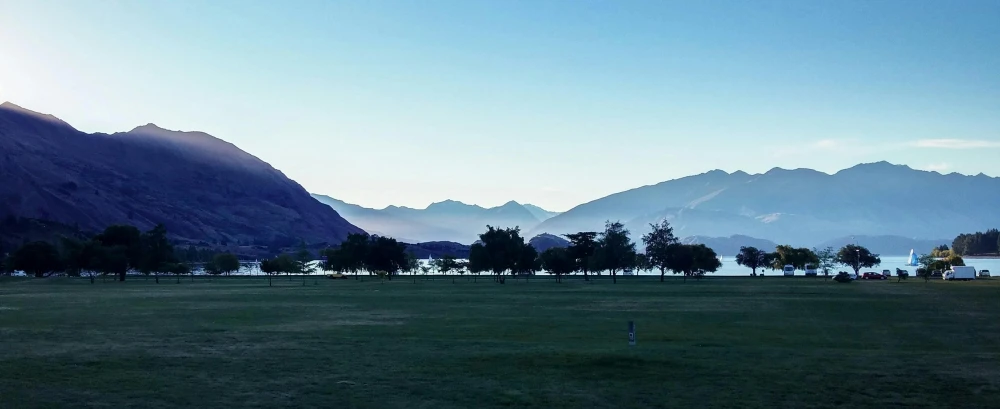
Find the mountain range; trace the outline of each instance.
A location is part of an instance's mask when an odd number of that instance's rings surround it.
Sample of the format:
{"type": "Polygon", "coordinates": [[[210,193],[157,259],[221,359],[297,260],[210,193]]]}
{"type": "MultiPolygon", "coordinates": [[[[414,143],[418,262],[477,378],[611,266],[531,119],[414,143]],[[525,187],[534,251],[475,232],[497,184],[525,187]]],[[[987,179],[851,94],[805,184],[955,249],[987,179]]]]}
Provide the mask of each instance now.
{"type": "Polygon", "coordinates": [[[407,207],[391,206],[381,209],[374,209],[348,203],[325,195],[313,194],[314,199],[328,205],[352,223],[371,233],[392,237],[408,243],[439,241],[448,241],[466,244],[470,244],[477,240],[479,235],[485,231],[487,225],[497,227],[520,227],[523,233],[530,230],[549,218],[558,214],[530,204],[522,204],[512,201],[500,206],[489,208],[448,200],[431,204],[422,210],[407,207]]]}
{"type": "Polygon", "coordinates": [[[837,237],[862,236],[898,236],[911,239],[927,239],[937,242],[943,238],[1000,224],[1000,179],[983,175],[968,176],[955,173],[946,174],[917,170],[883,161],[859,165],[831,174],[808,169],[789,170],[776,168],[762,174],[750,174],[740,171],[729,173],[717,170],[624,191],[577,206],[538,225],[528,235],[544,232],[600,231],[606,221],[622,221],[636,238],[649,231],[649,224],[666,219],[673,225],[677,236],[727,237],[735,234],[799,246],[813,247],[837,237]]]}
{"type": "Polygon", "coordinates": [[[84,231],[96,232],[111,224],[124,223],[147,229],[162,222],[174,239],[196,241],[239,241],[269,243],[277,241],[293,246],[300,238],[310,243],[339,243],[350,233],[364,232],[345,220],[331,208],[316,201],[299,185],[265,162],[224,141],[202,132],[183,132],[167,130],[152,124],[143,125],[126,132],[110,134],[81,132],[54,116],[37,113],[5,102],[0,110],[0,216],[52,221],[84,231]]]}

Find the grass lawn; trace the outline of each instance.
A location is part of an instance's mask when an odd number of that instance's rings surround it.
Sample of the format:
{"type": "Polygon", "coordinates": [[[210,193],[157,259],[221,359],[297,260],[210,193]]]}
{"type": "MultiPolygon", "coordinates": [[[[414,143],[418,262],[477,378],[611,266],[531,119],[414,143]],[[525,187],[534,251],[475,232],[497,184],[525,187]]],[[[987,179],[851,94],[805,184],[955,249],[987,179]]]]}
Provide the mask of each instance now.
{"type": "Polygon", "coordinates": [[[488,279],[412,281],[407,277],[389,282],[321,279],[308,281],[276,279],[272,288],[260,277],[153,283],[139,278],[91,285],[86,279],[0,279],[0,408],[68,407],[164,407],[495,408],[731,407],[736,408],[863,407],[1000,408],[1000,280],[957,283],[933,281],[835,283],[822,278],[708,278],[699,282],[631,277],[587,283],[576,277],[559,284],[548,278],[495,284],[488,279]],[[627,346],[627,321],[636,321],[637,346],[627,346]]]}

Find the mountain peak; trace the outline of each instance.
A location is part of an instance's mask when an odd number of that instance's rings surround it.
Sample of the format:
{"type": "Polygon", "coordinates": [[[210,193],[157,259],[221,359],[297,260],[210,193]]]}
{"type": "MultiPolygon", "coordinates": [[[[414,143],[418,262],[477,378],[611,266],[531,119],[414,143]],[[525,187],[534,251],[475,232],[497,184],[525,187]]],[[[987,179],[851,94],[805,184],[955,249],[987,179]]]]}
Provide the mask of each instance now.
{"type": "Polygon", "coordinates": [[[145,125],[139,126],[132,129],[129,133],[141,132],[146,131],[165,131],[172,132],[153,123],[148,123],[145,125]]]}
{"type": "Polygon", "coordinates": [[[55,116],[50,114],[46,114],[28,109],[7,101],[0,104],[0,109],[6,110],[30,117],[48,122],[71,127],[69,124],[55,116]]]}

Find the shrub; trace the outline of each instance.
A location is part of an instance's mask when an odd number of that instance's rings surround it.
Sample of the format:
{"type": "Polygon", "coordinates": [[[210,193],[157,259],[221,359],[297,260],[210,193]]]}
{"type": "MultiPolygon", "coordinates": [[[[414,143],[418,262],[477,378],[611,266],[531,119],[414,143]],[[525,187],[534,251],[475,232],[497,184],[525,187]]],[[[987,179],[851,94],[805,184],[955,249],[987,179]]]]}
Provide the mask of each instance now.
{"type": "Polygon", "coordinates": [[[848,283],[854,280],[851,279],[851,278],[849,273],[842,271],[841,271],[832,279],[840,283],[848,283]]]}

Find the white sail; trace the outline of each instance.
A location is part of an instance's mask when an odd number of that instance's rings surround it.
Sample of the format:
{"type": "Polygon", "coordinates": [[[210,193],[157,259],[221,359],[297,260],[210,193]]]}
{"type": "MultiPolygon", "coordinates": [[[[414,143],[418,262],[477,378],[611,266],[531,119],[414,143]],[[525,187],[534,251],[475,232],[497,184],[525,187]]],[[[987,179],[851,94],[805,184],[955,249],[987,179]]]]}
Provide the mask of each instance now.
{"type": "Polygon", "coordinates": [[[918,259],[913,249],[911,249],[908,259],[908,261],[907,265],[910,266],[917,266],[918,264],[918,259]]]}

